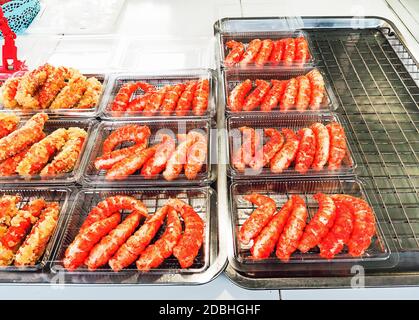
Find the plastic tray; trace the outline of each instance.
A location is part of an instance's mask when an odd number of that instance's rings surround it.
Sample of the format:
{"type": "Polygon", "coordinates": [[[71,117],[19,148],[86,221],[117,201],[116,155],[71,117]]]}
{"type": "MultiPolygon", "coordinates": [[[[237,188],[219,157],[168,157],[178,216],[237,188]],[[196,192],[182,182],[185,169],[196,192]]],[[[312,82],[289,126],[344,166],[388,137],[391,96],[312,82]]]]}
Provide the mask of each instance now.
{"type": "MultiPolygon", "coordinates": [[[[136,274],[153,274],[157,275],[168,274],[194,274],[204,273],[208,268],[210,264],[210,258],[217,247],[218,243],[217,234],[216,230],[211,230],[213,210],[215,193],[210,187],[199,188],[198,187],[185,189],[179,188],[158,188],[137,190],[133,188],[129,188],[124,190],[112,189],[83,189],[77,194],[70,212],[69,217],[53,259],[51,270],[54,272],[64,272],[72,274],[100,274],[110,276],[136,274]],[[205,223],[204,241],[198,255],[195,259],[193,265],[187,269],[182,269],[178,263],[176,258],[172,256],[166,259],[164,263],[158,268],[145,272],[138,271],[134,263],[126,268],[116,273],[107,265],[100,268],[94,271],[90,271],[84,265],[71,272],[64,269],[62,262],[66,248],[71,244],[78,232],[81,225],[92,208],[96,206],[99,202],[110,196],[116,195],[128,195],[136,198],[142,201],[148,209],[149,214],[153,214],[160,208],[165,205],[169,198],[177,198],[184,201],[193,207],[205,223]]],[[[165,225],[163,225],[153,240],[159,239],[165,229],[165,225]]],[[[122,212],[122,220],[127,216],[128,212],[122,212]]]]}
{"type": "MultiPolygon", "coordinates": [[[[223,70],[223,77],[224,83],[223,87],[224,93],[225,108],[227,114],[241,114],[245,115],[264,114],[264,115],[271,114],[286,113],[283,111],[279,110],[278,106],[270,112],[259,111],[260,107],[259,105],[254,111],[246,111],[232,112],[228,106],[228,98],[232,90],[240,83],[248,79],[252,80],[254,90],[255,87],[254,82],[256,79],[260,79],[269,81],[273,79],[281,80],[285,80],[306,74],[315,67],[291,68],[282,67],[274,69],[270,68],[266,68],[262,70],[258,69],[248,69],[244,70],[232,69],[227,69],[223,70]]],[[[332,111],[337,108],[338,104],[326,75],[320,68],[317,68],[322,75],[325,83],[325,94],[319,110],[311,111],[313,110],[306,110],[302,112],[292,109],[285,112],[287,113],[314,113],[319,112],[332,111]]]]}
{"type": "MultiPolygon", "coordinates": [[[[47,113],[50,118],[92,118],[96,117],[99,113],[99,106],[103,98],[106,87],[108,83],[108,74],[92,74],[86,73],[85,76],[88,77],[96,77],[102,84],[103,89],[98,101],[98,102],[94,108],[86,109],[53,109],[55,110],[47,109],[24,110],[20,109],[6,109],[3,104],[0,104],[0,112],[4,112],[13,113],[17,114],[23,117],[28,117],[40,112],[47,113]]],[[[25,73],[20,71],[12,75],[14,77],[22,76],[25,73]]]]}
{"type": "MultiPolygon", "coordinates": [[[[101,113],[103,118],[108,119],[128,120],[143,119],[151,119],[184,118],[206,118],[214,116],[216,99],[217,83],[215,73],[212,69],[192,69],[191,70],[175,71],[159,74],[143,74],[137,73],[121,74],[117,74],[111,77],[109,87],[105,94],[106,97],[101,106],[101,113]],[[144,116],[143,112],[128,111],[124,112],[117,111],[112,111],[111,107],[115,97],[122,85],[127,82],[134,81],[142,81],[153,85],[158,88],[173,84],[182,83],[187,81],[203,79],[209,79],[210,88],[210,92],[207,112],[201,116],[195,116],[191,113],[185,116],[178,117],[173,111],[173,114],[168,116],[158,114],[151,116],[144,116]]],[[[140,89],[132,95],[132,99],[143,93],[140,89]]]]}
{"type": "MultiPolygon", "coordinates": [[[[307,204],[310,219],[318,211],[318,202],[311,197],[318,192],[329,194],[346,194],[362,198],[371,204],[366,194],[364,184],[359,180],[352,178],[350,179],[323,179],[309,180],[269,181],[260,182],[244,181],[232,183],[230,187],[230,201],[231,218],[233,233],[233,255],[228,258],[235,269],[245,272],[272,271],[278,271],[296,264],[324,264],[333,265],[333,268],[339,268],[338,264],[343,263],[347,267],[348,263],[373,263],[378,265],[389,258],[390,254],[390,250],[383,235],[380,223],[380,217],[376,215],[377,234],[373,238],[372,242],[369,248],[362,257],[353,257],[348,254],[346,248],[332,260],[329,261],[320,257],[317,247],[304,254],[297,250],[291,257],[289,262],[285,263],[276,258],[275,253],[266,259],[256,260],[251,258],[250,249],[253,241],[248,245],[243,245],[238,241],[236,236],[241,226],[253,211],[255,207],[243,198],[244,195],[256,192],[270,197],[276,201],[278,210],[292,195],[301,195],[307,204]]],[[[313,270],[320,267],[310,266],[313,270]]]]}
{"type": "MultiPolygon", "coordinates": [[[[250,117],[231,116],[227,118],[228,140],[228,172],[229,176],[239,179],[260,178],[291,178],[289,177],[299,178],[323,176],[328,176],[349,175],[353,174],[356,164],[353,158],[349,139],[350,135],[348,131],[347,127],[337,114],[310,114],[292,115],[288,114],[263,116],[257,115],[250,117]],[[310,168],[304,175],[296,171],[293,164],[281,173],[272,173],[269,168],[265,167],[259,171],[253,169],[249,167],[242,173],[235,169],[230,161],[235,148],[242,144],[232,141],[242,136],[238,129],[243,126],[247,126],[252,128],[259,129],[263,137],[263,128],[277,128],[275,129],[290,128],[296,132],[302,128],[308,127],[317,122],[319,122],[325,125],[332,122],[340,123],[344,128],[346,134],[348,151],[339,169],[332,171],[328,169],[327,165],[321,171],[316,171],[310,168]]],[[[267,142],[264,139],[263,143],[267,142]]]]}
{"type": "Polygon", "coordinates": [[[220,60],[221,67],[228,69],[246,69],[251,68],[264,69],[267,67],[273,67],[284,66],[283,61],[276,65],[274,65],[268,62],[262,66],[256,66],[253,62],[243,67],[238,64],[231,66],[225,66],[224,61],[230,50],[226,47],[226,43],[231,40],[235,40],[244,44],[246,48],[250,41],[254,39],[259,39],[263,40],[265,39],[278,40],[286,38],[292,38],[303,37],[307,40],[310,54],[310,59],[304,63],[298,62],[294,62],[286,67],[298,67],[314,65],[315,61],[313,57],[311,41],[307,33],[301,30],[296,30],[294,31],[279,31],[257,32],[237,32],[225,33],[227,32],[220,33],[218,37],[219,41],[220,56],[220,60]]]}
{"type": "Polygon", "coordinates": [[[22,200],[19,204],[19,209],[28,203],[33,199],[38,198],[42,198],[49,202],[58,202],[60,206],[60,213],[57,225],[43,255],[35,265],[22,267],[10,266],[0,267],[0,272],[4,271],[11,272],[33,272],[38,271],[46,267],[47,262],[51,260],[53,249],[60,233],[63,225],[65,222],[67,217],[66,213],[69,203],[72,189],[64,187],[37,187],[36,189],[24,187],[8,188],[7,187],[0,189],[0,196],[20,194],[22,200]]]}
{"type": "Polygon", "coordinates": [[[38,174],[34,175],[27,179],[17,174],[5,177],[0,177],[0,184],[6,184],[27,185],[31,184],[36,185],[54,184],[59,185],[68,185],[79,181],[82,173],[82,166],[83,160],[87,153],[88,145],[93,133],[92,131],[96,121],[94,120],[71,120],[48,120],[45,125],[44,131],[48,135],[57,129],[62,128],[79,127],[87,131],[87,137],[84,143],[78,159],[72,171],[68,173],[64,173],[53,177],[42,177],[38,174]]]}
{"type": "MultiPolygon", "coordinates": [[[[147,121],[143,120],[133,121],[121,121],[103,122],[98,125],[95,136],[91,139],[89,147],[89,153],[86,159],[83,169],[83,176],[82,183],[85,185],[103,185],[104,183],[108,185],[120,185],[124,186],[129,185],[189,185],[193,184],[204,185],[211,183],[215,177],[214,167],[212,159],[212,141],[210,133],[211,125],[210,120],[184,120],[182,121],[170,119],[164,121],[160,120],[147,121]],[[208,141],[207,160],[200,172],[195,180],[188,180],[182,172],[178,178],[172,181],[166,181],[161,173],[154,179],[145,179],[137,172],[123,180],[105,180],[105,171],[96,169],[94,165],[94,160],[98,157],[102,155],[102,146],[104,141],[114,129],[130,124],[147,125],[151,131],[151,135],[148,142],[150,146],[156,144],[156,133],[167,133],[176,135],[182,133],[186,133],[194,129],[199,129],[205,131],[208,141]]],[[[122,147],[128,146],[123,143],[122,147]]]]}

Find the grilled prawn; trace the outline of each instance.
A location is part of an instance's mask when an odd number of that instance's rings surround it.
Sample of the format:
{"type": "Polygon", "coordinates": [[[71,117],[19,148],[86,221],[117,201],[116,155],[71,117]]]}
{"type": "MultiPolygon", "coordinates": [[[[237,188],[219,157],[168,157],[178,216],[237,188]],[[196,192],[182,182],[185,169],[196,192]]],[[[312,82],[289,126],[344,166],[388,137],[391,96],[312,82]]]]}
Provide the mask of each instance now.
{"type": "Polygon", "coordinates": [[[185,89],[181,95],[178,101],[175,112],[177,116],[184,116],[188,114],[192,108],[192,104],[197,87],[198,83],[197,81],[191,81],[186,84],[185,89]]]}
{"type": "Polygon", "coordinates": [[[296,103],[296,100],[298,92],[298,82],[296,78],[291,78],[287,83],[284,93],[281,99],[280,106],[280,110],[282,111],[286,111],[294,107],[296,103]]]}
{"type": "Polygon", "coordinates": [[[283,60],[285,65],[292,65],[295,59],[295,52],[296,46],[295,39],[293,38],[288,38],[286,39],[285,40],[284,49],[283,60]]]}
{"type": "Polygon", "coordinates": [[[163,101],[161,105],[160,112],[161,115],[171,115],[174,111],[176,108],[179,99],[181,95],[185,89],[185,84],[181,83],[172,86],[170,86],[165,95],[163,101]]]}
{"type": "Polygon", "coordinates": [[[318,171],[323,169],[329,158],[330,142],[329,134],[327,128],[323,124],[319,123],[315,123],[310,127],[314,133],[316,142],[316,151],[314,159],[312,166],[313,169],[318,171]]]}
{"type": "Polygon", "coordinates": [[[150,158],[146,162],[143,166],[141,170],[141,174],[146,178],[150,178],[154,177],[162,172],[165,168],[168,160],[175,150],[176,148],[175,140],[169,135],[163,133],[162,137],[162,141],[157,147],[155,154],[150,158]]]}
{"type": "Polygon", "coordinates": [[[244,53],[240,62],[241,67],[242,66],[245,66],[250,63],[254,62],[255,59],[262,45],[262,41],[259,39],[253,39],[248,45],[247,49],[244,53]]]}
{"type": "Polygon", "coordinates": [[[274,46],[274,45],[273,41],[269,39],[264,39],[266,40],[263,40],[259,51],[256,57],[255,58],[255,64],[258,66],[263,66],[269,59],[273,50],[274,46]]]}
{"type": "Polygon", "coordinates": [[[195,138],[193,143],[187,152],[187,156],[186,161],[184,168],[185,172],[185,176],[190,180],[195,179],[205,162],[207,154],[207,140],[205,136],[201,133],[192,131],[195,133],[195,138]]]}
{"type": "Polygon", "coordinates": [[[274,41],[274,47],[273,49],[270,57],[269,60],[271,64],[276,65],[280,63],[283,57],[285,46],[285,39],[280,39],[282,40],[278,40],[274,41]]]}
{"type": "Polygon", "coordinates": [[[312,110],[316,110],[320,109],[323,99],[325,90],[325,86],[323,77],[321,73],[316,69],[314,69],[305,75],[310,79],[311,90],[310,109],[312,110]]]}
{"type": "Polygon", "coordinates": [[[228,98],[228,106],[232,112],[242,111],[244,103],[246,96],[252,88],[252,83],[250,79],[246,79],[246,80],[236,85],[234,89],[231,92],[228,98]]]}
{"type": "Polygon", "coordinates": [[[305,76],[300,76],[295,79],[298,81],[298,91],[295,102],[297,111],[302,111],[306,110],[309,106],[310,102],[311,92],[310,82],[308,78],[305,76]]]}
{"type": "Polygon", "coordinates": [[[346,138],[345,133],[343,128],[340,124],[336,123],[329,123],[326,127],[328,131],[330,139],[330,147],[328,163],[328,168],[331,170],[335,170],[339,168],[347,152],[346,138]]]}
{"type": "Polygon", "coordinates": [[[278,106],[279,102],[280,102],[285,91],[287,85],[287,81],[285,81],[273,80],[275,79],[271,80],[272,86],[268,93],[265,96],[261,104],[261,111],[265,111],[266,112],[270,111],[278,106]]]}
{"type": "Polygon", "coordinates": [[[132,124],[120,127],[115,130],[107,137],[103,143],[102,150],[104,154],[108,153],[112,151],[119,145],[123,143],[132,141],[136,144],[141,144],[151,136],[151,132],[148,126],[143,126],[132,124]]]}
{"type": "Polygon", "coordinates": [[[166,180],[171,181],[177,178],[186,164],[188,151],[195,141],[194,133],[191,130],[187,135],[184,141],[180,143],[167,161],[165,170],[163,171],[163,175],[166,180]]]}
{"type": "Polygon", "coordinates": [[[165,87],[152,93],[151,97],[148,100],[143,110],[144,115],[147,116],[151,116],[157,113],[161,107],[163,101],[167,92],[169,91],[170,87],[171,86],[165,86],[165,87]]]}
{"type": "Polygon", "coordinates": [[[95,159],[94,164],[96,169],[101,170],[106,170],[110,169],[117,163],[131,155],[139,152],[147,147],[148,140],[144,140],[142,143],[134,145],[130,147],[115,150],[109,153],[107,153],[95,159]]]}
{"type": "Polygon", "coordinates": [[[316,139],[313,131],[309,128],[304,128],[299,130],[298,134],[300,142],[296,157],[295,164],[295,170],[302,174],[306,173],[313,163],[316,150],[316,139]]]}
{"type": "Polygon", "coordinates": [[[192,110],[194,115],[200,116],[204,114],[207,110],[208,106],[209,90],[209,80],[207,79],[202,79],[198,81],[192,105],[192,110]]]}
{"type": "Polygon", "coordinates": [[[270,137],[269,141],[263,146],[262,151],[262,157],[256,157],[251,161],[249,165],[255,170],[259,170],[268,164],[269,164],[270,160],[274,157],[276,153],[280,151],[283,145],[285,140],[283,136],[280,132],[275,129],[271,128],[265,128],[264,131],[266,136],[270,137]]]}
{"type": "Polygon", "coordinates": [[[124,84],[123,84],[116,95],[112,104],[111,109],[113,111],[124,111],[128,108],[128,104],[134,92],[138,90],[140,86],[138,82],[129,82],[124,84]]]}
{"type": "Polygon", "coordinates": [[[270,86],[269,82],[262,80],[258,79],[255,81],[256,87],[246,98],[244,102],[242,110],[245,111],[251,111],[255,109],[256,107],[260,105],[263,100],[263,99],[268,92],[270,88],[270,86]]]}
{"type": "Polygon", "coordinates": [[[307,40],[304,38],[306,37],[299,37],[295,39],[295,47],[296,45],[295,52],[295,61],[304,64],[302,63],[306,63],[310,58],[310,55],[307,40]]]}
{"type": "Polygon", "coordinates": [[[285,142],[281,150],[275,154],[275,156],[271,159],[270,164],[271,171],[274,173],[281,173],[290,166],[290,165],[295,158],[299,147],[299,140],[297,136],[291,129],[283,128],[282,131],[285,137],[285,142]]]}
{"type": "Polygon", "coordinates": [[[225,59],[224,64],[227,66],[233,66],[239,62],[240,62],[245,51],[245,47],[244,47],[243,43],[232,40],[231,40],[226,43],[226,48],[231,49],[230,51],[225,59]]]}

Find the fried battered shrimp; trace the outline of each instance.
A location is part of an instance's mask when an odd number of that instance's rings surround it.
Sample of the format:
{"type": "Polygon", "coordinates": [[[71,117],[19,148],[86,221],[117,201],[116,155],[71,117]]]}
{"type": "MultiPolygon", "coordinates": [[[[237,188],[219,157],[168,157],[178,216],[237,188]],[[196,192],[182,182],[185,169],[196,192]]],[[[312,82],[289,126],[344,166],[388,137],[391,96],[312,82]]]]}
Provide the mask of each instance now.
{"type": "Polygon", "coordinates": [[[87,85],[86,90],[78,103],[75,108],[78,109],[87,109],[94,108],[97,104],[99,100],[100,95],[102,91],[102,85],[99,80],[93,77],[91,77],[86,80],[87,85]]]}
{"type": "Polygon", "coordinates": [[[20,119],[17,115],[11,114],[0,114],[0,138],[6,136],[12,132],[16,129],[20,119]]]}
{"type": "Polygon", "coordinates": [[[18,211],[17,207],[17,203],[21,201],[21,197],[18,195],[3,195],[0,199],[0,223],[6,226],[6,227],[10,226],[11,219],[16,215],[18,211]]]}
{"type": "Polygon", "coordinates": [[[68,71],[66,68],[62,67],[57,68],[51,67],[50,71],[44,85],[40,88],[37,94],[37,98],[39,102],[39,106],[42,110],[48,108],[57,95],[66,84],[66,78],[68,71]]]}
{"type": "Polygon", "coordinates": [[[35,96],[37,91],[46,81],[50,72],[52,71],[52,66],[45,64],[37,69],[25,74],[19,82],[15,98],[17,102],[21,105],[23,109],[38,109],[40,105],[38,100],[35,96]]]}
{"type": "Polygon", "coordinates": [[[10,78],[4,82],[4,83],[1,89],[2,89],[1,96],[2,102],[4,106],[6,109],[10,109],[21,108],[15,97],[16,97],[17,90],[21,77],[18,77],[14,78],[10,78]]]}
{"type": "Polygon", "coordinates": [[[81,99],[87,88],[87,82],[86,77],[77,72],[76,71],[70,79],[68,83],[55,98],[50,106],[50,109],[67,109],[74,108],[81,99]]]}
{"type": "Polygon", "coordinates": [[[42,212],[39,220],[34,226],[15,256],[15,266],[33,265],[37,262],[44,252],[49,240],[51,237],[54,231],[58,221],[59,209],[60,209],[59,204],[55,202],[50,202],[42,212]]]}
{"type": "Polygon", "coordinates": [[[47,164],[49,160],[56,152],[62,148],[66,141],[68,137],[68,133],[66,129],[61,128],[56,130],[45,138],[39,142],[32,145],[28,152],[19,164],[16,170],[19,175],[25,176],[29,176],[37,173],[47,164]]]}
{"type": "Polygon", "coordinates": [[[85,140],[87,136],[87,132],[80,128],[76,127],[72,127],[67,130],[68,135],[68,139],[61,150],[54,158],[51,163],[46,166],[41,170],[40,175],[43,176],[53,176],[58,174],[72,171],[78,159],[85,140]]]}

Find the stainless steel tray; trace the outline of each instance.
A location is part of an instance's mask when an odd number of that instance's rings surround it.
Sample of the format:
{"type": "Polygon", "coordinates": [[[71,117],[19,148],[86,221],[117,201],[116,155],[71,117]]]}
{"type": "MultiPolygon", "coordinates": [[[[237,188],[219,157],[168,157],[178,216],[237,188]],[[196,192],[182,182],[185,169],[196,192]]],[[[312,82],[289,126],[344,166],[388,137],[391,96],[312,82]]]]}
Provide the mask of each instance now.
{"type": "Polygon", "coordinates": [[[179,120],[169,119],[167,120],[140,120],[127,122],[123,121],[101,122],[95,129],[96,133],[89,143],[89,152],[84,163],[82,182],[85,185],[93,185],[97,186],[108,185],[120,185],[124,186],[129,185],[170,185],[174,186],[185,185],[209,185],[215,178],[215,166],[212,157],[216,147],[211,138],[211,121],[202,119],[198,120],[179,120]],[[166,181],[160,173],[156,179],[146,179],[138,173],[133,174],[123,180],[105,180],[105,171],[96,169],[94,165],[94,161],[97,157],[102,155],[102,146],[105,139],[111,132],[117,128],[129,124],[148,125],[152,133],[149,139],[149,145],[155,145],[156,132],[165,133],[173,133],[176,135],[179,133],[186,133],[193,129],[200,129],[205,132],[208,140],[207,158],[206,162],[195,180],[188,180],[182,172],[178,178],[172,181],[166,181]]]}
{"type": "MultiPolygon", "coordinates": [[[[342,115],[350,130],[354,133],[353,156],[358,166],[354,173],[366,182],[366,192],[375,211],[382,210],[383,214],[381,221],[385,238],[392,253],[389,259],[394,260],[393,267],[385,269],[365,269],[365,286],[383,286],[416,285],[419,277],[419,194],[419,157],[417,152],[419,143],[419,114],[418,103],[419,65],[409,51],[399,31],[391,21],[378,17],[312,17],[290,18],[273,17],[271,18],[227,18],[217,21],[214,27],[217,38],[220,32],[270,31],[278,29],[294,27],[305,30],[310,36],[314,56],[319,65],[324,71],[336,95],[338,104],[336,112],[342,115]]],[[[326,272],[299,271],[275,276],[269,273],[257,274],[239,272],[229,265],[226,270],[227,276],[240,286],[254,289],[351,287],[353,275],[358,271],[330,269],[326,272]]],[[[219,177],[227,173],[219,168],[219,177]]],[[[224,153],[227,149],[225,143],[221,147],[224,153]]]]}
{"type": "MultiPolygon", "coordinates": [[[[107,73],[86,73],[85,76],[88,77],[96,77],[102,84],[102,92],[97,103],[94,108],[86,109],[53,109],[55,110],[47,109],[24,110],[18,109],[8,109],[4,108],[3,104],[0,104],[0,112],[14,113],[22,117],[29,117],[41,111],[48,114],[51,119],[58,118],[96,118],[99,114],[99,107],[104,96],[108,83],[109,77],[107,73]]],[[[23,72],[18,72],[13,75],[13,77],[21,76],[23,72]]]]}
{"type": "MultiPolygon", "coordinates": [[[[254,111],[246,111],[232,112],[227,106],[228,102],[228,98],[232,90],[240,83],[247,79],[251,80],[253,84],[256,79],[260,79],[268,81],[273,79],[282,80],[287,80],[296,77],[300,75],[304,75],[315,68],[310,66],[298,68],[291,68],[287,67],[279,68],[249,69],[244,70],[230,69],[226,69],[222,72],[223,86],[223,92],[226,114],[254,115],[256,114],[265,115],[286,113],[277,107],[269,112],[260,111],[260,105],[254,111]]],[[[325,93],[319,110],[307,110],[300,112],[292,108],[286,112],[287,114],[292,113],[298,114],[305,113],[312,113],[332,111],[336,109],[338,105],[328,79],[322,69],[316,67],[322,74],[325,82],[325,93]]]]}
{"type": "Polygon", "coordinates": [[[266,116],[256,115],[251,117],[239,116],[231,116],[227,118],[228,142],[228,156],[229,166],[228,174],[235,179],[255,179],[278,178],[303,178],[325,176],[338,176],[353,175],[356,164],[353,159],[351,148],[352,140],[350,140],[351,134],[348,134],[347,126],[343,123],[337,114],[307,114],[293,115],[287,114],[266,116]],[[282,128],[287,128],[291,129],[295,132],[302,128],[308,127],[316,122],[319,122],[325,125],[332,122],[340,123],[344,127],[347,138],[347,142],[348,152],[343,160],[340,168],[336,170],[329,170],[326,165],[324,169],[317,171],[310,169],[304,174],[301,174],[296,171],[293,165],[279,174],[272,173],[269,168],[264,168],[260,170],[254,170],[251,168],[246,168],[244,172],[239,172],[232,164],[232,156],[237,148],[242,144],[234,140],[241,136],[238,128],[245,126],[257,129],[263,136],[263,128],[275,128],[279,130],[282,128]]]}
{"type": "MultiPolygon", "coordinates": [[[[88,152],[90,140],[94,134],[93,132],[96,122],[95,120],[79,119],[78,120],[72,119],[65,119],[61,120],[48,120],[45,125],[44,130],[45,134],[49,134],[57,129],[62,128],[79,127],[87,131],[87,137],[81,150],[80,155],[72,171],[68,173],[63,173],[53,177],[42,177],[38,174],[34,175],[29,178],[25,178],[17,174],[10,176],[0,177],[0,184],[6,185],[69,185],[79,181],[82,174],[82,166],[84,159],[88,152]]],[[[22,120],[21,123],[26,121],[22,120]]]]}
{"type": "MultiPolygon", "coordinates": [[[[188,70],[169,71],[162,73],[145,74],[143,73],[127,73],[115,74],[109,78],[109,86],[102,101],[100,109],[101,117],[104,119],[126,120],[147,119],[159,119],[176,118],[174,119],[187,118],[197,119],[202,118],[212,118],[215,114],[215,102],[217,98],[217,79],[215,71],[210,69],[192,69],[188,70]],[[151,116],[146,116],[141,112],[130,111],[122,112],[116,112],[111,110],[112,103],[121,86],[130,81],[142,81],[153,85],[157,88],[161,88],[167,85],[182,83],[193,80],[198,80],[201,79],[208,79],[210,86],[210,94],[208,100],[208,108],[204,115],[200,116],[189,114],[181,117],[174,114],[166,116],[158,114],[151,116]]],[[[139,90],[131,96],[133,99],[138,96],[141,90],[139,90]]]]}

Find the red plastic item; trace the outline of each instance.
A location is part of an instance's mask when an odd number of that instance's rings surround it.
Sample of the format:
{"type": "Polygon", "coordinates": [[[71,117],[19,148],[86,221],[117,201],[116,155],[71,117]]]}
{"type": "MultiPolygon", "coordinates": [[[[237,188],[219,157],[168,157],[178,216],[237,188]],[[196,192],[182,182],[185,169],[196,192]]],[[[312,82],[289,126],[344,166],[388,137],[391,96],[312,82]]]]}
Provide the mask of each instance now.
{"type": "Polygon", "coordinates": [[[17,48],[15,44],[16,35],[11,29],[8,23],[8,19],[4,17],[2,8],[0,6],[0,29],[3,35],[4,40],[4,44],[2,48],[2,64],[0,67],[0,73],[4,73],[9,74],[19,71],[28,70],[24,62],[18,60],[17,55],[17,48]]]}

